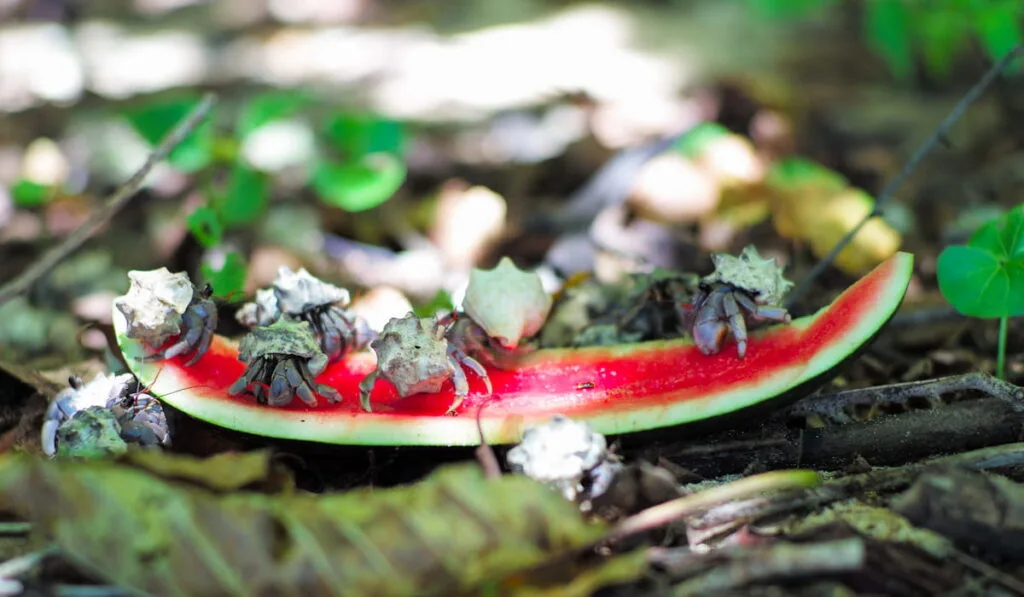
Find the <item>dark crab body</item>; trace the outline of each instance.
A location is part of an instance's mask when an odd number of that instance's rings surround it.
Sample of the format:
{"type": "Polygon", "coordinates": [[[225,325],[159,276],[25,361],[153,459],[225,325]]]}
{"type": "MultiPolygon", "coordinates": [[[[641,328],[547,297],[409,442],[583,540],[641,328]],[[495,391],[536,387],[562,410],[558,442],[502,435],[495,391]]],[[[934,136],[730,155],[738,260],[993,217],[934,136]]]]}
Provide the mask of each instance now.
{"type": "MultiPolygon", "coordinates": [[[[167,421],[159,401],[146,393],[130,391],[135,382],[132,374],[118,375],[99,375],[88,383],[77,377],[69,377],[69,387],[57,394],[51,402],[45,414],[41,434],[42,451],[51,457],[58,453],[58,438],[62,435],[79,437],[81,441],[90,441],[97,435],[90,433],[77,433],[67,428],[77,414],[90,409],[105,409],[111,411],[113,420],[118,424],[117,430],[122,441],[144,445],[171,445],[167,421]]],[[[86,420],[82,418],[77,424],[88,426],[86,420]]]]}
{"type": "Polygon", "coordinates": [[[321,348],[307,322],[293,322],[282,319],[269,326],[257,328],[243,338],[240,345],[239,359],[247,365],[245,373],[229,387],[229,394],[234,395],[247,392],[254,396],[259,403],[274,406],[285,406],[290,404],[296,395],[310,406],[317,406],[316,393],[320,394],[333,403],[341,400],[340,394],[332,388],[316,382],[315,377],[324,371],[328,364],[328,358],[321,348]]]}
{"type": "Polygon", "coordinates": [[[201,288],[197,288],[191,301],[182,316],[181,332],[176,342],[163,350],[147,356],[144,360],[149,361],[164,360],[181,355],[192,354],[192,358],[187,362],[188,366],[195,364],[208,351],[218,324],[218,316],[217,307],[212,298],[213,290],[210,284],[206,284],[201,288]]]}
{"type": "Polygon", "coordinates": [[[704,355],[711,355],[720,352],[730,332],[737,343],[737,353],[740,359],[745,357],[747,348],[747,328],[755,324],[766,322],[788,323],[792,318],[784,308],[759,304],[755,294],[747,290],[728,284],[708,285],[703,283],[698,292],[689,304],[681,308],[679,317],[684,326],[690,333],[696,345],[704,355]]]}
{"type": "Polygon", "coordinates": [[[482,378],[489,394],[492,390],[490,380],[484,367],[476,360],[448,341],[446,334],[449,328],[435,317],[419,318],[412,312],[402,318],[393,318],[386,324],[379,337],[372,342],[371,346],[377,356],[377,367],[360,384],[362,407],[368,412],[372,412],[370,395],[378,378],[383,378],[394,386],[399,396],[404,398],[415,394],[438,392],[446,381],[451,380],[454,386],[454,399],[446,414],[453,414],[469,392],[468,380],[462,367],[468,368],[482,378]]]}
{"type": "Polygon", "coordinates": [[[282,265],[271,288],[258,291],[255,301],[244,305],[237,315],[238,321],[251,328],[269,325],[279,320],[302,321],[307,322],[329,362],[335,362],[350,352],[366,348],[374,337],[374,333],[365,322],[345,309],[350,300],[349,291],[319,280],[303,268],[295,272],[282,265]]]}
{"type": "Polygon", "coordinates": [[[719,354],[730,333],[736,341],[738,358],[745,358],[748,342],[747,327],[762,323],[788,323],[791,319],[789,312],[777,305],[793,283],[783,278],[781,270],[772,259],[762,259],[754,246],[747,246],[739,257],[723,254],[713,254],[716,270],[701,281],[698,291],[687,305],[679,305],[679,317],[686,331],[690,334],[699,350],[706,355],[719,354]]]}
{"type": "Polygon", "coordinates": [[[157,445],[170,446],[170,434],[166,416],[159,401],[154,397],[144,393],[129,394],[121,401],[111,407],[121,426],[121,437],[127,441],[145,446],[157,445]]]}
{"type": "Polygon", "coordinates": [[[176,339],[170,346],[144,357],[143,361],[162,360],[188,354],[193,354],[187,365],[195,364],[208,350],[218,323],[217,307],[212,298],[213,291],[209,283],[201,288],[194,286],[185,273],[171,274],[165,267],[156,270],[128,272],[131,284],[127,294],[115,300],[115,305],[127,321],[128,337],[142,340],[153,347],[162,346],[172,339],[176,339]]]}

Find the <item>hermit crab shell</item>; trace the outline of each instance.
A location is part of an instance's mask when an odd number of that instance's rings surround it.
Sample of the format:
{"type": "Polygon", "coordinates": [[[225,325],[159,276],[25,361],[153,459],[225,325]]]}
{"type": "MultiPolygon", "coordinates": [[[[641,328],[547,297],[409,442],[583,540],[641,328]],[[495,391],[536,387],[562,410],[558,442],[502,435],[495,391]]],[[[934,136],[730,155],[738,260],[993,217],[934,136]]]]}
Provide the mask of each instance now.
{"type": "Polygon", "coordinates": [[[240,323],[251,328],[270,325],[280,317],[281,312],[278,306],[277,298],[273,289],[261,289],[256,292],[255,301],[246,303],[236,312],[236,320],[240,323]]]}
{"type": "Polygon", "coordinates": [[[129,272],[130,286],[127,294],[116,299],[114,303],[116,307],[125,317],[127,324],[126,335],[130,338],[143,340],[154,346],[160,346],[171,337],[179,333],[183,314],[189,305],[193,297],[194,288],[187,274],[183,272],[172,274],[167,268],[163,267],[158,269],[145,271],[135,270],[129,272]]]}
{"type": "Polygon", "coordinates": [[[779,304],[785,295],[794,284],[783,276],[782,269],[776,263],[774,259],[761,257],[754,245],[747,245],[738,257],[723,253],[718,253],[711,256],[716,270],[703,280],[709,283],[719,282],[733,285],[741,289],[756,293],[757,302],[764,304],[779,304]]]}
{"type": "Polygon", "coordinates": [[[350,295],[347,290],[327,283],[311,275],[306,269],[302,268],[293,273],[287,266],[282,266],[273,284],[273,289],[276,296],[280,310],[288,315],[300,315],[318,307],[336,304],[340,306],[346,306],[350,300],[350,295]]]}
{"type": "Polygon", "coordinates": [[[473,269],[462,305],[467,315],[480,326],[489,336],[509,348],[516,348],[522,339],[535,335],[545,323],[552,306],[552,297],[544,290],[539,274],[518,269],[508,257],[504,257],[493,270],[473,269]]]}
{"type": "Polygon", "coordinates": [[[256,328],[242,338],[239,347],[239,359],[247,364],[257,358],[273,355],[299,357],[307,360],[310,371],[315,374],[322,372],[327,363],[327,358],[313,333],[311,326],[305,321],[294,322],[282,319],[269,326],[256,328]]]}
{"type": "Polygon", "coordinates": [[[402,398],[420,393],[432,393],[440,391],[442,385],[452,374],[448,353],[448,342],[443,336],[443,329],[439,327],[436,317],[419,318],[412,312],[401,318],[393,318],[385,325],[380,334],[370,345],[377,357],[377,370],[379,375],[391,383],[402,398]]]}

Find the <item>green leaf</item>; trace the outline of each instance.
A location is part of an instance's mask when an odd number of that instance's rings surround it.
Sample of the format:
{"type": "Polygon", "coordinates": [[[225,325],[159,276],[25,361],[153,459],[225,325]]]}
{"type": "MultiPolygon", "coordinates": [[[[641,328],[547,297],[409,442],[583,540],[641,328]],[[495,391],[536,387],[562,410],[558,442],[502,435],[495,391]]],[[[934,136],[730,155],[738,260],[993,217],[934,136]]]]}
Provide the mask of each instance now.
{"type": "Polygon", "coordinates": [[[700,124],[673,144],[672,149],[685,156],[692,158],[697,157],[706,150],[709,144],[714,141],[730,134],[730,131],[725,127],[717,123],[710,122],[700,124]]]}
{"type": "Polygon", "coordinates": [[[260,218],[266,211],[268,202],[268,182],[265,175],[246,166],[243,160],[239,159],[235,163],[230,174],[226,190],[214,203],[217,219],[227,228],[235,228],[252,223],[260,218]]]}
{"type": "Polygon", "coordinates": [[[300,91],[283,91],[259,94],[247,102],[239,115],[236,127],[236,131],[239,137],[243,138],[265,125],[279,120],[286,119],[308,105],[311,101],[307,94],[300,91]]]}
{"type": "Polygon", "coordinates": [[[971,317],[990,318],[1024,315],[1024,264],[1019,261],[1007,261],[987,250],[971,246],[952,246],[946,248],[940,255],[937,263],[939,287],[942,294],[959,312],[971,317]]]}
{"type": "Polygon", "coordinates": [[[904,0],[874,0],[865,3],[866,29],[869,45],[883,57],[896,78],[905,79],[911,74],[913,67],[913,57],[910,14],[904,0]]]}
{"type": "Polygon", "coordinates": [[[810,16],[829,4],[833,4],[835,0],[747,0],[748,5],[761,17],[772,19],[796,19],[810,16]]]}
{"type": "Polygon", "coordinates": [[[988,252],[1000,259],[1024,259],[1024,206],[1018,206],[1003,216],[984,225],[973,234],[968,243],[971,247],[988,252]]]}
{"type": "MultiPolygon", "coordinates": [[[[519,474],[486,479],[476,464],[444,467],[420,483],[386,489],[368,487],[330,496],[294,492],[268,496],[257,492],[216,493],[110,461],[61,462],[19,454],[0,455],[0,506],[27,519],[58,546],[63,557],[104,581],[138,595],[331,595],[387,597],[461,595],[480,595],[484,586],[510,594],[515,587],[534,584],[548,594],[559,587],[544,583],[554,573],[579,577],[607,561],[593,552],[593,544],[607,532],[603,524],[587,522],[576,507],[546,486],[519,474]],[[557,561],[557,570],[534,570],[557,561]]],[[[648,567],[644,557],[631,557],[618,563],[605,579],[592,579],[575,594],[590,594],[609,582],[640,578],[648,567]]]]}
{"type": "MultiPolygon", "coordinates": [[[[1024,4],[1019,0],[991,0],[981,4],[971,20],[981,43],[990,57],[994,60],[1000,60],[1015,47],[1023,42],[1021,18],[1024,14],[1024,4]]],[[[1011,69],[1015,70],[1020,68],[1018,59],[1017,64],[1011,65],[1011,69]]]]}
{"type": "Polygon", "coordinates": [[[949,73],[952,60],[969,37],[969,20],[963,18],[952,10],[943,10],[935,9],[918,11],[915,32],[926,69],[932,76],[945,77],[949,73]]]}
{"type": "Polygon", "coordinates": [[[217,217],[216,213],[209,207],[204,206],[198,208],[189,215],[186,219],[186,223],[190,231],[200,243],[204,247],[209,248],[219,244],[223,235],[223,227],[217,217]]]}
{"type": "MultiPolygon", "coordinates": [[[[199,98],[189,98],[152,101],[139,108],[128,111],[125,115],[128,122],[151,146],[155,146],[199,103],[199,98]]],[[[206,120],[188,135],[169,156],[170,163],[184,172],[195,172],[205,167],[212,161],[215,135],[210,115],[206,120]]]]}
{"type": "Polygon", "coordinates": [[[402,155],[404,151],[404,131],[402,125],[396,121],[365,115],[337,114],[327,122],[325,131],[334,148],[340,151],[344,160],[359,160],[368,155],[381,152],[402,155]]]}
{"type": "Polygon", "coordinates": [[[388,153],[376,153],[365,156],[361,161],[341,164],[323,161],[314,171],[311,182],[313,188],[324,202],[347,211],[356,212],[372,209],[389,199],[400,187],[404,181],[407,173],[405,164],[400,158],[388,153]]]}
{"type": "Polygon", "coordinates": [[[840,191],[848,186],[847,180],[839,174],[813,161],[800,158],[786,158],[778,161],[771,167],[766,178],[768,185],[774,187],[788,189],[813,186],[826,190],[840,191]]]}
{"type": "Polygon", "coordinates": [[[19,179],[11,186],[10,191],[12,200],[18,207],[27,208],[37,207],[46,203],[55,196],[56,190],[50,186],[37,183],[27,179],[19,179]]]}
{"type": "Polygon", "coordinates": [[[203,277],[206,282],[210,283],[214,291],[214,297],[226,299],[243,292],[247,275],[247,268],[245,260],[240,253],[233,251],[224,256],[224,261],[220,268],[216,269],[208,263],[203,263],[200,268],[203,277]]]}
{"type": "Polygon", "coordinates": [[[434,315],[439,312],[446,311],[450,311],[454,309],[454,305],[449,293],[443,289],[438,291],[435,295],[429,302],[415,306],[413,310],[416,315],[420,317],[429,317],[434,315]]]}

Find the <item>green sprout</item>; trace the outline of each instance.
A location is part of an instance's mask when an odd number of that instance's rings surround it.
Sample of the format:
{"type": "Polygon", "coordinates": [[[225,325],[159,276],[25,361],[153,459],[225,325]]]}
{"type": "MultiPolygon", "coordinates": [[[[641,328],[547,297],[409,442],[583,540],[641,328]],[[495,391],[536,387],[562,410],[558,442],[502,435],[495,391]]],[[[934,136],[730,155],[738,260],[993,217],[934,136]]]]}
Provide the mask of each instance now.
{"type": "Polygon", "coordinates": [[[960,313],[971,317],[1000,319],[997,361],[997,377],[1004,378],[1004,372],[1008,318],[1024,314],[1024,205],[1020,205],[1006,214],[987,223],[977,230],[966,245],[949,246],[940,254],[937,265],[938,282],[941,293],[960,313]]]}
{"type": "MultiPolygon", "coordinates": [[[[403,124],[379,115],[342,111],[332,108],[324,115],[313,96],[298,90],[260,92],[245,100],[233,121],[211,118],[195,129],[168,157],[170,164],[181,172],[192,175],[206,200],[187,217],[186,223],[195,240],[207,250],[227,249],[223,243],[229,235],[258,223],[268,214],[272,191],[272,174],[253,165],[241,153],[245,140],[264,127],[292,118],[312,124],[319,132],[316,154],[308,169],[306,184],[323,203],[350,212],[361,212],[375,208],[392,197],[405,181],[407,173],[405,154],[407,132],[403,124]]],[[[125,119],[144,140],[155,146],[200,101],[197,93],[190,93],[153,99],[124,113],[125,119]]],[[[213,285],[215,297],[224,298],[243,291],[247,268],[245,256],[237,252],[229,252],[219,270],[206,263],[202,270],[204,278],[213,285]]],[[[26,182],[15,188],[13,194],[20,205],[38,205],[48,200],[52,193],[50,188],[26,182]]]]}

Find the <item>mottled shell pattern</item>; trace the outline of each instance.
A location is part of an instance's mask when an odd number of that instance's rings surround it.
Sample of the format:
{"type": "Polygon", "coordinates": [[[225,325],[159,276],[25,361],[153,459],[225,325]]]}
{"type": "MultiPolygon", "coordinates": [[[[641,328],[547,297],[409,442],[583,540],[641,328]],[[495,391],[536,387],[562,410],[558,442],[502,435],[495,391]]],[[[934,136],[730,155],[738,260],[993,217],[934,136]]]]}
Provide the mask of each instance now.
{"type": "Polygon", "coordinates": [[[298,357],[308,360],[309,369],[315,375],[320,373],[326,368],[327,358],[313,333],[311,326],[306,321],[294,322],[282,319],[269,326],[256,328],[242,338],[239,347],[239,359],[247,364],[260,357],[265,357],[273,355],[298,357]]]}
{"type": "Polygon", "coordinates": [[[537,273],[520,270],[508,257],[503,257],[493,270],[475,269],[471,271],[468,287],[462,303],[463,311],[491,337],[507,348],[516,348],[522,340],[538,333],[546,321],[552,306],[552,296],[545,291],[541,279],[537,273]]]}
{"type": "MultiPolygon", "coordinates": [[[[547,422],[528,428],[524,433],[521,443],[510,450],[506,456],[510,469],[557,489],[567,500],[573,500],[584,491],[583,480],[597,473],[596,479],[614,476],[620,465],[608,455],[606,437],[594,431],[587,423],[574,421],[562,415],[556,415],[547,422]]],[[[592,486],[591,495],[603,494],[604,486],[597,491],[592,486]]]]}
{"type": "Polygon", "coordinates": [[[322,281],[312,275],[304,268],[300,268],[296,273],[283,265],[279,270],[273,286],[281,311],[290,315],[299,315],[316,308],[328,305],[335,304],[343,307],[348,305],[350,301],[350,295],[347,290],[322,281]]]}
{"type": "Polygon", "coordinates": [[[448,342],[443,336],[444,328],[439,325],[436,317],[419,318],[412,312],[401,318],[391,318],[371,345],[377,357],[377,369],[379,376],[390,382],[402,398],[416,394],[438,392],[445,381],[451,377],[452,371],[448,353],[448,342]]]}
{"type": "Polygon", "coordinates": [[[117,298],[114,303],[116,308],[123,314],[127,322],[126,334],[130,338],[142,340],[154,346],[162,346],[170,337],[179,333],[183,315],[193,298],[194,287],[187,274],[183,272],[172,274],[166,267],[146,271],[134,270],[129,272],[130,287],[126,295],[117,298]]]}
{"type": "Polygon", "coordinates": [[[256,290],[255,301],[246,303],[236,312],[236,320],[240,323],[251,328],[270,325],[279,318],[281,314],[275,293],[272,288],[256,290]]]}
{"type": "Polygon", "coordinates": [[[783,276],[783,269],[771,258],[762,258],[754,245],[747,245],[738,257],[723,253],[717,253],[711,256],[716,270],[703,280],[708,283],[722,282],[755,293],[757,302],[763,304],[780,304],[785,295],[794,284],[783,276]]]}
{"type": "Polygon", "coordinates": [[[236,313],[236,320],[250,328],[269,325],[279,319],[281,315],[298,316],[320,307],[334,304],[343,307],[350,303],[350,294],[346,289],[329,284],[313,276],[304,267],[295,272],[286,266],[280,266],[275,280],[270,288],[258,290],[254,302],[247,303],[236,313]]]}

